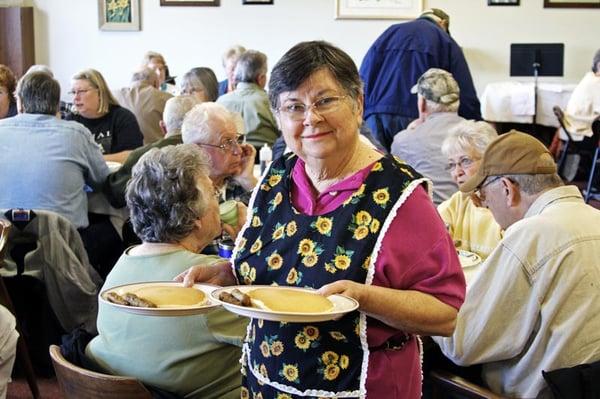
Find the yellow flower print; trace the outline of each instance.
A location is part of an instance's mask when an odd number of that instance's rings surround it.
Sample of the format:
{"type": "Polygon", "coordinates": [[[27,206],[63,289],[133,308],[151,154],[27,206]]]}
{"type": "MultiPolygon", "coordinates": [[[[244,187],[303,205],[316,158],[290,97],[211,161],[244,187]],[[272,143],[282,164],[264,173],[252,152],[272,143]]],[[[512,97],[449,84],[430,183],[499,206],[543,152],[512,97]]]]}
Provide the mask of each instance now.
{"type": "Polygon", "coordinates": [[[310,342],[306,336],[303,332],[301,332],[295,336],[294,342],[296,347],[300,349],[305,350],[309,348],[310,346],[310,342]]]}
{"type": "Polygon", "coordinates": [[[268,379],[268,373],[265,365],[263,364],[261,364],[259,368],[259,372],[263,377],[267,377],[268,379]]]}
{"type": "Polygon", "coordinates": [[[262,185],[261,183],[260,189],[267,192],[270,191],[271,187],[267,184],[263,183],[262,185]]]}
{"type": "Polygon", "coordinates": [[[281,193],[282,192],[278,192],[275,196],[273,200],[272,199],[274,207],[275,206],[279,205],[282,201],[283,197],[281,193]]]}
{"type": "Polygon", "coordinates": [[[260,252],[260,251],[262,247],[262,241],[258,237],[250,249],[251,254],[252,253],[255,253],[260,252]]]}
{"type": "Polygon", "coordinates": [[[359,196],[363,195],[364,191],[365,191],[366,185],[364,184],[362,184],[359,188],[353,195],[354,196],[359,196]]]}
{"type": "Polygon", "coordinates": [[[383,207],[385,207],[390,198],[388,189],[387,187],[375,191],[372,195],[375,202],[377,204],[383,207]]]}
{"type": "Polygon", "coordinates": [[[294,284],[297,282],[298,278],[298,273],[296,269],[294,268],[292,268],[289,272],[286,279],[286,283],[290,284],[294,284]]]}
{"type": "Polygon", "coordinates": [[[257,323],[259,328],[262,328],[264,324],[264,320],[262,319],[258,319],[258,322],[257,323]]]}
{"type": "Polygon", "coordinates": [[[308,339],[312,341],[318,339],[318,338],[320,334],[318,328],[313,326],[307,326],[303,328],[303,332],[306,336],[308,339]]]}
{"type": "Polygon", "coordinates": [[[316,264],[318,260],[318,255],[314,252],[312,252],[307,254],[303,257],[302,262],[306,267],[312,267],[316,264]]]}
{"type": "Polygon", "coordinates": [[[340,363],[339,361],[340,366],[342,369],[346,369],[349,365],[349,357],[346,355],[342,355],[340,358],[340,363]]]}
{"type": "Polygon", "coordinates": [[[365,260],[362,265],[362,268],[368,270],[371,258],[372,257],[368,256],[365,259],[365,260]]]}
{"type": "Polygon", "coordinates": [[[260,349],[263,356],[263,357],[267,358],[270,357],[270,349],[269,344],[265,341],[263,341],[260,345],[260,349]]]}
{"type": "Polygon", "coordinates": [[[384,169],[383,168],[381,162],[376,162],[373,166],[371,170],[374,172],[380,171],[384,169]]]}
{"type": "Polygon", "coordinates": [[[340,370],[339,366],[338,366],[334,364],[330,364],[325,367],[324,376],[325,379],[331,381],[335,379],[339,376],[340,370]]]}
{"type": "Polygon", "coordinates": [[[346,340],[346,337],[341,332],[337,331],[332,331],[328,334],[331,334],[329,335],[335,339],[335,340],[342,341],[346,340]]]}
{"type": "Polygon", "coordinates": [[[330,235],[332,227],[332,218],[324,217],[319,216],[316,221],[315,225],[318,231],[322,234],[328,236],[330,235]]]}
{"type": "Polygon", "coordinates": [[[282,371],[282,375],[289,381],[293,382],[297,381],[298,377],[298,370],[297,365],[285,364],[284,363],[282,371]]]}
{"type": "Polygon", "coordinates": [[[248,389],[244,387],[241,387],[240,398],[243,399],[248,399],[250,398],[248,389]]]}
{"type": "Polygon", "coordinates": [[[283,225],[275,229],[272,235],[273,240],[277,240],[285,236],[285,226],[283,225]]]}
{"type": "Polygon", "coordinates": [[[250,282],[254,282],[256,279],[256,268],[252,267],[249,272],[249,276],[250,282]]]}
{"type": "Polygon", "coordinates": [[[282,342],[278,340],[279,341],[273,341],[271,344],[271,352],[273,356],[278,356],[282,354],[284,350],[284,346],[282,342]]]}
{"type": "Polygon", "coordinates": [[[349,257],[345,255],[337,255],[334,259],[334,261],[335,267],[341,270],[346,270],[350,265],[350,261],[351,261],[349,257]]]}
{"type": "Polygon", "coordinates": [[[328,365],[331,364],[335,364],[337,363],[339,359],[339,355],[336,353],[332,351],[327,351],[322,354],[321,358],[324,364],[328,365]]]}
{"type": "Polygon", "coordinates": [[[355,326],[354,331],[357,336],[360,336],[360,323],[356,323],[355,326]]]}
{"type": "Polygon", "coordinates": [[[247,262],[243,262],[240,266],[240,274],[243,276],[248,275],[250,270],[250,266],[249,265],[247,262]]]}
{"type": "Polygon", "coordinates": [[[299,244],[297,253],[304,256],[309,254],[313,252],[315,248],[315,244],[312,240],[308,239],[302,239],[299,244]]]}
{"type": "Polygon", "coordinates": [[[333,265],[330,263],[325,263],[325,270],[328,272],[333,274],[337,272],[337,270],[334,265],[333,265]]]}
{"type": "MultiPolygon", "coordinates": [[[[260,392],[259,392],[254,395],[253,399],[263,399],[262,393],[260,392]]],[[[261,386],[265,384],[260,381],[257,381],[261,386]]]]}
{"type": "Polygon", "coordinates": [[[271,175],[268,180],[268,184],[272,187],[273,187],[278,184],[281,180],[281,175],[271,175]]]}
{"type": "Polygon", "coordinates": [[[295,221],[292,221],[288,223],[286,227],[286,233],[288,237],[294,236],[293,235],[296,233],[297,229],[297,225],[295,221]]]}
{"type": "Polygon", "coordinates": [[[366,225],[368,226],[370,222],[371,224],[372,216],[366,211],[359,211],[356,215],[356,224],[361,225],[366,225]]]}
{"type": "Polygon", "coordinates": [[[270,270],[276,270],[280,269],[283,263],[283,259],[276,251],[266,258],[269,271],[270,270]]]}
{"type": "Polygon", "coordinates": [[[251,225],[253,226],[251,227],[259,227],[263,224],[262,223],[260,219],[259,216],[253,216],[251,225]]]}
{"type": "Polygon", "coordinates": [[[275,398],[278,399],[292,399],[292,396],[288,395],[290,394],[282,393],[278,393],[277,397],[275,398]]]}
{"type": "Polygon", "coordinates": [[[239,251],[243,251],[245,248],[247,241],[248,240],[244,237],[243,236],[240,240],[239,245],[239,251]]]}
{"type": "Polygon", "coordinates": [[[251,280],[249,276],[245,276],[243,280],[244,284],[247,285],[251,285],[253,281],[251,280]]]}
{"type": "Polygon", "coordinates": [[[401,168],[399,169],[410,177],[414,177],[412,172],[406,168],[401,168]]]}
{"type": "Polygon", "coordinates": [[[367,226],[361,225],[355,229],[353,236],[353,238],[357,240],[361,240],[365,238],[369,233],[369,229],[367,226]]]}
{"type": "Polygon", "coordinates": [[[379,220],[375,219],[373,219],[370,224],[370,231],[373,233],[377,233],[380,227],[380,223],[379,220]]]}

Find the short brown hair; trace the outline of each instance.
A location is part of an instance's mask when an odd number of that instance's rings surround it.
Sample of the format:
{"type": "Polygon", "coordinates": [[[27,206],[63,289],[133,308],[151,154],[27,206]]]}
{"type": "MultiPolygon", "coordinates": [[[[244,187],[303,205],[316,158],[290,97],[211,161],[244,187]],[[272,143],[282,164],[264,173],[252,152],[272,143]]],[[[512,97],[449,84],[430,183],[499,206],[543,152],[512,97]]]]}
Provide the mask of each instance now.
{"type": "Polygon", "coordinates": [[[9,94],[10,102],[14,104],[15,100],[14,94],[16,87],[16,79],[14,74],[10,68],[5,65],[0,64],[0,86],[4,86],[9,94]]]}

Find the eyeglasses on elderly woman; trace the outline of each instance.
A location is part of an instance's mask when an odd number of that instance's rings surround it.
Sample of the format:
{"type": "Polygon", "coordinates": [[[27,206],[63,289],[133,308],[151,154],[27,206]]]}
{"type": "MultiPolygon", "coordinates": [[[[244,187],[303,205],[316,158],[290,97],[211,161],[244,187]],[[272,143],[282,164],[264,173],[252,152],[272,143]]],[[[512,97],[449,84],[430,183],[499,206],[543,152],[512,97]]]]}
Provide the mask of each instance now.
{"type": "Polygon", "coordinates": [[[229,138],[222,140],[221,144],[215,145],[217,144],[203,143],[196,143],[197,145],[218,148],[225,152],[231,152],[235,149],[239,149],[244,142],[245,136],[242,134],[238,133],[235,139],[229,138]]]}
{"type": "Polygon", "coordinates": [[[445,170],[450,171],[454,170],[457,166],[464,170],[470,168],[475,162],[479,160],[480,159],[475,159],[465,156],[460,158],[458,162],[450,162],[445,166],[445,170]]]}
{"type": "Polygon", "coordinates": [[[348,97],[346,94],[342,96],[330,96],[319,99],[308,105],[300,102],[294,102],[283,105],[277,109],[277,111],[283,113],[290,119],[294,121],[301,121],[305,119],[309,110],[321,116],[325,116],[330,113],[336,111],[342,103],[344,99],[348,97]]]}

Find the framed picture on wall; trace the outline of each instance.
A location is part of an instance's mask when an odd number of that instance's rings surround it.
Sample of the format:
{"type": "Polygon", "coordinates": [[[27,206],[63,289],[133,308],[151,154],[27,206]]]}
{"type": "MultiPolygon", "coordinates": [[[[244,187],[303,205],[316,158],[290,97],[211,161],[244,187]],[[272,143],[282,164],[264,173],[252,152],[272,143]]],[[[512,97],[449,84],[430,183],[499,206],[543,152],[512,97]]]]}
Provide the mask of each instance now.
{"type": "Polygon", "coordinates": [[[413,19],[418,17],[421,13],[423,9],[423,0],[335,0],[335,19],[413,19]]]}
{"type": "Polygon", "coordinates": [[[544,8],[600,8],[600,0],[544,0],[544,8]]]}
{"type": "Polygon", "coordinates": [[[488,0],[488,5],[493,6],[517,6],[520,4],[520,0],[488,0]]]}
{"type": "Polygon", "coordinates": [[[271,5],[275,2],[272,0],[242,0],[242,4],[245,5],[271,5]]]}
{"type": "Polygon", "coordinates": [[[220,0],[160,0],[160,5],[163,6],[220,6],[220,0]]]}
{"type": "Polygon", "coordinates": [[[140,21],[139,0],[98,0],[99,16],[99,29],[106,31],[140,31],[140,21]]]}

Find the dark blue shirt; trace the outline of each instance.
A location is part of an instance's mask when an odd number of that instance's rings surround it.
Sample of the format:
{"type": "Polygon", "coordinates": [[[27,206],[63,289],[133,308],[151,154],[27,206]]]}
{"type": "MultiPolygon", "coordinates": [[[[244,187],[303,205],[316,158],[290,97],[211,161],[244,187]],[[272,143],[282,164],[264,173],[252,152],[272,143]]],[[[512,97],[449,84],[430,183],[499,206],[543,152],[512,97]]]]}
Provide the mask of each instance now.
{"type": "Polygon", "coordinates": [[[365,97],[365,119],[374,113],[385,113],[412,118],[418,118],[417,95],[410,93],[410,89],[424,72],[433,67],[444,69],[452,73],[460,88],[460,102],[459,115],[465,118],[481,120],[480,106],[469,69],[461,49],[455,41],[440,27],[434,22],[426,18],[421,18],[414,21],[392,25],[377,39],[365,55],[360,70],[360,75],[364,83],[365,97]]]}

